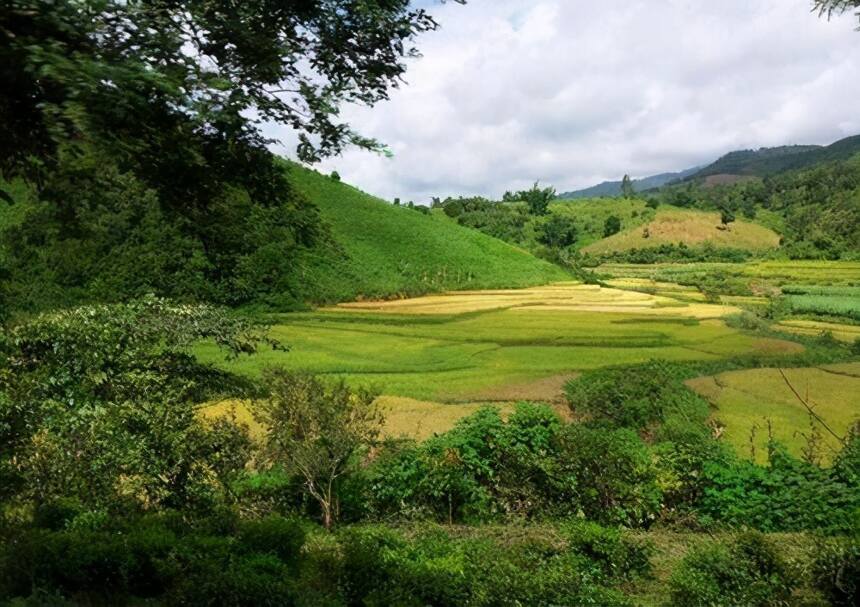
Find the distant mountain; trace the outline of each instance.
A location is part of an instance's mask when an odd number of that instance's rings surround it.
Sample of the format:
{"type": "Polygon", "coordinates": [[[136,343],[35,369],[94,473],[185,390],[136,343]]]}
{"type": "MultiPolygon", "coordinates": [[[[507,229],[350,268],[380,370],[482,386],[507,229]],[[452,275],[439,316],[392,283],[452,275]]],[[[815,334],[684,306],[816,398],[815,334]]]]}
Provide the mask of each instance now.
{"type": "Polygon", "coordinates": [[[753,176],[762,177],[796,169],[804,168],[820,163],[847,159],[860,152],[860,135],[855,135],[838,141],[827,146],[809,145],[800,145],[784,146],[754,150],[733,151],[723,156],[713,163],[686,177],[688,181],[705,179],[711,176],[753,176]]]}
{"type": "MultiPolygon", "coordinates": [[[[735,183],[746,177],[762,177],[792,170],[805,168],[816,164],[847,159],[860,152],[860,134],[839,140],[827,146],[815,145],[794,145],[729,152],[711,164],[696,167],[675,173],[664,173],[634,180],[633,185],[637,193],[656,188],[678,181],[704,181],[710,185],[735,183]]],[[[621,180],[604,182],[584,189],[559,194],[558,199],[574,199],[598,197],[615,197],[621,195],[621,180]]]]}
{"type": "MultiPolygon", "coordinates": [[[[682,180],[699,171],[701,167],[696,167],[677,172],[663,173],[633,180],[634,191],[640,192],[660,187],[674,181],[682,180]]],[[[621,180],[616,181],[606,181],[585,189],[562,193],[558,195],[558,199],[571,199],[605,197],[615,197],[621,195],[621,180]]]]}

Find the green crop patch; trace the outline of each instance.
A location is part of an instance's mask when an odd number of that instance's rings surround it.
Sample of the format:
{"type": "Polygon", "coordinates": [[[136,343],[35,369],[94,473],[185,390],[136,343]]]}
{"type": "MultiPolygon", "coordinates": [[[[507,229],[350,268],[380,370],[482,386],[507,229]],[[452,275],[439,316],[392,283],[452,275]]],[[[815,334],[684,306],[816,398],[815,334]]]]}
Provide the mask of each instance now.
{"type": "MultiPolygon", "coordinates": [[[[780,356],[803,350],[799,343],[750,335],[729,327],[719,318],[736,310],[727,306],[675,302],[673,307],[655,306],[662,297],[567,283],[543,288],[506,291],[475,291],[386,302],[358,302],[312,313],[280,314],[271,335],[291,347],[289,351],[264,350],[255,355],[227,363],[233,371],[256,376],[264,366],[276,364],[348,380],[350,384],[375,387],[381,394],[437,402],[466,402],[483,400],[489,392],[504,392],[507,386],[526,385],[549,377],[602,367],[641,363],[655,358],[678,361],[713,360],[742,355],[780,356]],[[553,298],[553,305],[533,306],[534,298],[553,298]],[[507,302],[504,308],[486,308],[502,297],[507,302]]],[[[216,347],[202,344],[196,351],[205,360],[216,360],[216,347]]],[[[525,399],[529,391],[519,390],[525,399]]]]}

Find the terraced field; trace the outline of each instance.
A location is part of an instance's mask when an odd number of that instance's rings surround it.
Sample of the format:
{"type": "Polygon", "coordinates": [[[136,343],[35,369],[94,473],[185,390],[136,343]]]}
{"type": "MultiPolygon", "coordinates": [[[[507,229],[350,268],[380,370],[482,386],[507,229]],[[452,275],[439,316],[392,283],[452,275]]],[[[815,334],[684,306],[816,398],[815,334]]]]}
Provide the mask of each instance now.
{"type": "MultiPolygon", "coordinates": [[[[778,356],[803,350],[799,343],[752,336],[726,326],[720,318],[737,310],[730,306],[684,301],[666,296],[572,283],[561,283],[542,288],[462,292],[393,301],[346,303],[316,312],[281,315],[271,333],[292,349],[288,352],[265,350],[252,357],[228,363],[233,370],[252,375],[271,363],[347,380],[350,384],[372,386],[387,398],[390,426],[417,435],[443,430],[482,401],[502,403],[529,399],[549,401],[559,398],[564,381],[576,372],[605,366],[637,363],[656,358],[671,360],[711,360],[750,353],[778,356]]],[[[214,346],[202,345],[197,352],[204,360],[218,360],[214,346]]]]}
{"type": "MultiPolygon", "coordinates": [[[[750,438],[755,425],[754,441],[756,460],[762,463],[766,461],[768,434],[767,425],[769,419],[775,438],[785,445],[794,455],[801,456],[806,440],[802,433],[808,434],[810,429],[810,416],[808,410],[792,391],[792,387],[807,401],[813,405],[815,413],[839,436],[844,436],[851,425],[860,418],[860,363],[846,363],[819,367],[786,369],[784,373],[791,386],[784,380],[778,369],[753,369],[729,372],[688,381],[688,385],[709,400],[715,407],[714,418],[725,426],[724,437],[740,454],[752,457],[750,438]]],[[[823,438],[823,460],[829,462],[840,444],[826,429],[816,422],[823,438]]]]}
{"type": "Polygon", "coordinates": [[[779,286],[791,284],[814,285],[860,285],[860,262],[852,261],[819,261],[761,261],[745,263],[720,263],[716,262],[696,263],[620,264],[605,264],[598,267],[599,272],[618,278],[633,278],[648,279],[683,284],[694,284],[703,277],[716,274],[721,274],[742,279],[749,284],[761,284],[779,286]]]}

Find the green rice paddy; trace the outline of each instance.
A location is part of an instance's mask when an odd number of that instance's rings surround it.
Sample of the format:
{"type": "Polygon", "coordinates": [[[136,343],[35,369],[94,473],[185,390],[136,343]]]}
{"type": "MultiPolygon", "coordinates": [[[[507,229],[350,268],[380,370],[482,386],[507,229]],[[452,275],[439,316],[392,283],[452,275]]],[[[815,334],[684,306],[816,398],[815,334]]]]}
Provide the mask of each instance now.
{"type": "MultiPolygon", "coordinates": [[[[736,310],[731,307],[683,302],[664,297],[581,285],[562,285],[547,289],[471,292],[388,302],[354,304],[315,312],[280,315],[271,335],[291,347],[289,352],[269,350],[225,364],[235,371],[255,376],[264,366],[277,364],[333,377],[343,377],[352,385],[373,386],[382,394],[438,402],[463,402],[493,400],[493,394],[512,385],[520,385],[554,376],[613,365],[635,364],[656,358],[675,361],[712,360],[747,354],[778,355],[803,350],[796,342],[753,336],[727,326],[719,318],[736,310]]],[[[205,360],[218,360],[214,346],[200,345],[198,355],[205,360]]]]}

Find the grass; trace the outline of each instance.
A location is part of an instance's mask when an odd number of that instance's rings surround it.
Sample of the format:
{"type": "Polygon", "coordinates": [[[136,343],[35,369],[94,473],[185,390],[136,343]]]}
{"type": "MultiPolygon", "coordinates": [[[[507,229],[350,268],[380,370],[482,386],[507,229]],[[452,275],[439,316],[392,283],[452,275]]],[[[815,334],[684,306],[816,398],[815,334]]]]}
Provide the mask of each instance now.
{"type": "Polygon", "coordinates": [[[311,251],[302,262],[302,273],[307,277],[309,301],[330,302],[369,298],[385,298],[409,296],[455,289],[513,288],[563,280],[569,276],[563,270],[520,249],[476,231],[405,208],[396,207],[346,184],[295,164],[290,164],[289,178],[294,187],[318,206],[323,220],[328,224],[337,246],[333,249],[311,251]]]}
{"type": "Polygon", "coordinates": [[[389,399],[391,424],[416,436],[447,429],[458,418],[474,410],[475,403],[494,402],[502,404],[520,400],[558,401],[565,379],[578,372],[607,366],[640,363],[656,358],[679,361],[713,361],[747,353],[775,357],[803,350],[795,342],[749,335],[727,326],[720,318],[736,310],[728,306],[681,302],[667,297],[566,283],[547,287],[506,291],[475,291],[384,302],[356,302],[314,312],[278,315],[271,335],[292,347],[288,353],[265,349],[255,355],[224,363],[213,345],[203,344],[196,349],[200,359],[220,363],[239,373],[255,377],[265,366],[277,364],[334,378],[343,378],[352,385],[372,387],[389,399]]]}
{"type": "Polygon", "coordinates": [[[756,251],[761,251],[778,248],[779,236],[774,231],[762,226],[739,219],[727,226],[722,226],[719,213],[684,209],[673,209],[659,208],[655,217],[644,225],[626,229],[614,235],[583,247],[583,252],[597,254],[683,243],[689,246],[710,243],[717,247],[724,247],[756,251]]]}
{"type": "MultiPolygon", "coordinates": [[[[669,604],[670,596],[669,579],[684,557],[693,549],[712,543],[727,543],[735,537],[735,532],[720,531],[704,533],[689,531],[681,531],[656,527],[648,531],[628,530],[624,532],[626,536],[649,544],[653,547],[653,553],[650,559],[653,575],[640,577],[625,585],[623,589],[632,599],[634,604],[643,607],[662,607],[669,604]]],[[[811,586],[810,571],[815,552],[821,539],[810,533],[767,533],[767,538],[774,545],[779,547],[780,552],[788,562],[794,564],[799,575],[798,588],[793,598],[798,598],[798,604],[821,605],[818,594],[811,586]],[[804,602],[801,597],[810,597],[809,603],[804,602]]]]}
{"type": "MultiPolygon", "coordinates": [[[[763,463],[766,459],[768,434],[766,423],[770,420],[775,438],[785,445],[792,454],[800,456],[807,440],[800,434],[810,432],[810,415],[785,382],[777,369],[764,368],[728,372],[688,381],[688,385],[709,400],[715,407],[714,418],[725,426],[725,439],[741,454],[751,457],[750,438],[755,425],[754,441],[756,460],[763,463]]],[[[860,418],[860,362],[815,367],[785,369],[785,374],[794,389],[813,404],[815,412],[839,435],[843,436],[852,424],[860,418]]],[[[825,461],[829,461],[840,444],[821,427],[825,461]]]]}
{"type": "Polygon", "coordinates": [[[607,218],[614,215],[620,219],[623,230],[634,228],[652,220],[655,215],[655,210],[648,208],[643,200],[633,199],[596,198],[559,201],[551,204],[549,208],[550,212],[574,219],[578,230],[578,239],[576,244],[578,248],[586,247],[604,238],[604,225],[607,218]]]}

